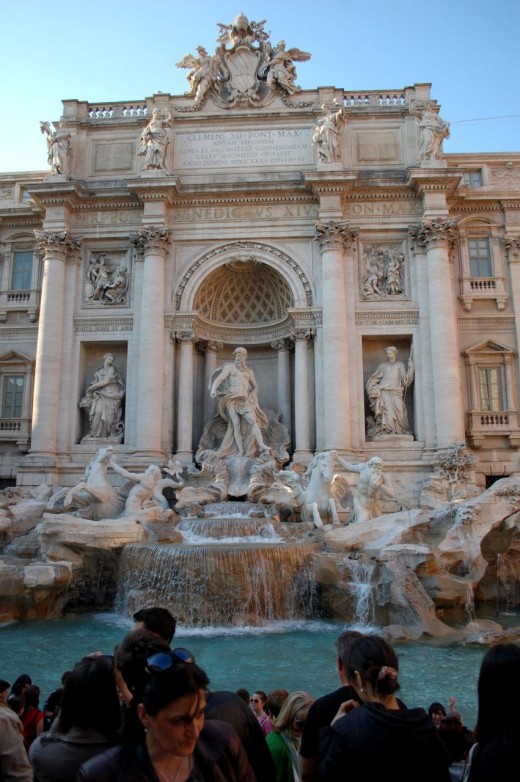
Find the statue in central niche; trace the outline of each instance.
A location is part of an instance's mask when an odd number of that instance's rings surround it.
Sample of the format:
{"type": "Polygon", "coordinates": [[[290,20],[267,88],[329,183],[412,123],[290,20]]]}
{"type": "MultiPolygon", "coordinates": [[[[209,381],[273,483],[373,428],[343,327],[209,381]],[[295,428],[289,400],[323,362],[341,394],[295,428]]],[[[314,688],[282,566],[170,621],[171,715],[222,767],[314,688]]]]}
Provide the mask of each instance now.
{"type": "Polygon", "coordinates": [[[212,398],[219,397],[218,414],[227,424],[227,430],[217,452],[220,457],[235,456],[233,455],[255,457],[265,450],[269,447],[264,441],[261,430],[267,430],[268,420],[258,403],[258,387],[253,370],[247,366],[247,349],[238,346],[233,353],[234,361],[225,364],[214,372],[210,381],[210,394],[212,398]]]}

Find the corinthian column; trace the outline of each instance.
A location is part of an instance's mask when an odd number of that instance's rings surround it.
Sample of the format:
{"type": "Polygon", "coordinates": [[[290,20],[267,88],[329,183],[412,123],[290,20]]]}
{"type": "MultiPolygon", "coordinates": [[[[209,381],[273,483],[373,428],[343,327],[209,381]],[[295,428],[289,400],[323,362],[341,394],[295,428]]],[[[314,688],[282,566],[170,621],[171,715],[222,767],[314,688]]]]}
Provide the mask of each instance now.
{"type": "Polygon", "coordinates": [[[324,411],[323,443],[319,444],[320,450],[337,449],[348,449],[351,445],[349,391],[350,359],[348,345],[345,281],[344,272],[345,250],[350,249],[356,236],[356,232],[348,229],[347,223],[330,222],[316,224],[316,239],[319,243],[322,255],[322,290],[323,376],[321,386],[324,397],[323,407],[324,411]]]}
{"type": "Polygon", "coordinates": [[[310,414],[309,403],[310,399],[309,388],[308,353],[308,341],[314,337],[313,329],[306,328],[298,328],[293,330],[291,335],[295,342],[295,438],[294,461],[305,462],[311,457],[310,444],[310,414]]]}
{"type": "Polygon", "coordinates": [[[136,413],[137,426],[136,433],[136,450],[153,458],[161,455],[163,434],[163,405],[164,389],[163,385],[165,328],[164,315],[165,261],[169,239],[168,229],[161,226],[147,226],[129,237],[144,255],[144,263],[142,281],[139,332],[139,374],[136,413]]]}
{"type": "Polygon", "coordinates": [[[291,341],[287,339],[280,339],[271,342],[271,347],[277,351],[278,362],[277,375],[277,399],[278,411],[280,414],[281,422],[291,431],[291,392],[290,373],[289,352],[292,347],[291,341]]]}
{"type": "Polygon", "coordinates": [[[456,235],[455,221],[438,218],[433,218],[410,230],[417,243],[426,249],[426,261],[428,284],[428,300],[431,340],[430,344],[433,396],[435,408],[435,420],[436,442],[438,448],[446,448],[454,443],[464,439],[464,408],[461,391],[460,358],[457,342],[457,330],[456,303],[454,297],[448,294],[451,274],[449,251],[449,245],[454,242],[456,235]]]}
{"type": "Polygon", "coordinates": [[[179,391],[178,418],[178,436],[176,458],[183,464],[191,464],[193,455],[192,444],[193,414],[193,380],[194,358],[194,345],[196,338],[194,332],[185,330],[176,332],[176,339],[180,342],[179,391]]]}
{"type": "Polygon", "coordinates": [[[66,231],[56,232],[36,231],[35,235],[43,255],[43,274],[35,368],[34,401],[32,423],[31,454],[51,458],[55,456],[60,409],[63,403],[60,396],[63,357],[62,352],[64,325],[65,287],[65,266],[68,253],[77,249],[81,243],[81,238],[70,239],[66,231]]]}
{"type": "MultiPolygon", "coordinates": [[[[511,301],[517,303],[520,301],[520,235],[507,234],[504,238],[504,243],[506,251],[510,274],[511,284],[511,301]]],[[[516,344],[520,346],[520,318],[516,317],[515,320],[516,340],[516,344]]]]}
{"type": "Polygon", "coordinates": [[[204,379],[203,408],[203,419],[202,424],[205,425],[216,413],[216,401],[210,395],[210,390],[211,378],[217,367],[217,353],[223,349],[223,342],[209,341],[204,343],[198,343],[198,347],[199,351],[205,354],[204,379]]]}

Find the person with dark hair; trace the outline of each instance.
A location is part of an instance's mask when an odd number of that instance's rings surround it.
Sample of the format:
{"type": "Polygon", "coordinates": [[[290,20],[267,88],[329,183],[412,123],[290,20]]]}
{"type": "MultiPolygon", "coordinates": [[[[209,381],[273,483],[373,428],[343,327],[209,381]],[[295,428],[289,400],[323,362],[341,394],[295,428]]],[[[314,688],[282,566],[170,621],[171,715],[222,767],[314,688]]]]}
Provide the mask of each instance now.
{"type": "Polygon", "coordinates": [[[267,696],[265,710],[271,721],[278,716],[283,705],[289,694],[288,690],[284,689],[277,689],[269,692],[267,696]]]}
{"type": "Polygon", "coordinates": [[[121,710],[112,666],[105,656],[92,656],[81,659],[65,679],[60,710],[53,726],[34,741],[29,750],[29,758],[33,766],[38,782],[74,782],[78,769],[86,760],[105,751],[118,740],[121,723],[121,710]]]}
{"type": "Polygon", "coordinates": [[[439,728],[441,721],[446,715],[446,710],[444,706],[439,702],[432,702],[428,708],[428,713],[436,727],[439,728]]]}
{"type": "Polygon", "coordinates": [[[147,659],[155,653],[170,652],[170,646],[163,638],[153,631],[145,629],[137,629],[127,634],[116,648],[114,652],[114,668],[116,683],[120,696],[126,707],[130,705],[135,691],[141,691],[149,676],[146,670],[147,659]]]}
{"type": "Polygon", "coordinates": [[[398,658],[393,648],[379,635],[365,635],[352,641],[349,649],[346,673],[362,702],[359,706],[352,700],[341,706],[331,726],[322,731],[321,759],[318,776],[319,782],[341,782],[347,774],[353,779],[383,779],[388,782],[450,782],[450,757],[430,717],[423,708],[401,708],[396,696],[400,686],[398,680],[399,671],[398,658]]]}
{"type": "Polygon", "coordinates": [[[151,607],[138,610],[133,616],[134,624],[134,630],[145,629],[155,633],[169,643],[172,641],[176,628],[176,619],[167,608],[160,607],[151,607]]]}
{"type": "Polygon", "coordinates": [[[24,695],[10,695],[7,704],[10,709],[21,719],[23,712],[25,708],[25,699],[24,695]]]}
{"type": "Polygon", "coordinates": [[[266,741],[266,737],[261,728],[256,717],[249,707],[249,695],[247,705],[237,694],[230,691],[209,691],[207,695],[206,720],[218,719],[226,722],[233,726],[237,733],[247,754],[250,764],[258,780],[273,780],[275,776],[275,769],[270,750],[266,741]]]}
{"type": "Polygon", "coordinates": [[[25,745],[28,751],[35,738],[43,733],[44,725],[44,716],[39,707],[40,691],[39,687],[31,684],[22,692],[25,699],[25,706],[21,718],[23,729],[23,734],[25,745]]]}
{"type": "Polygon", "coordinates": [[[464,778],[472,782],[494,782],[498,780],[508,779],[513,775],[518,762],[518,748],[520,744],[520,713],[518,709],[518,700],[520,696],[520,647],[512,643],[501,643],[488,649],[481,662],[477,687],[478,693],[477,719],[474,731],[475,743],[471,749],[468,762],[469,772],[464,778]]]}
{"type": "Polygon", "coordinates": [[[237,695],[242,698],[247,706],[249,706],[250,700],[250,694],[248,690],[244,688],[239,688],[236,692],[237,695]]]}
{"type": "Polygon", "coordinates": [[[342,703],[353,700],[357,703],[361,702],[359,696],[349,682],[346,670],[350,645],[356,639],[362,637],[362,632],[347,629],[336,638],[336,660],[338,677],[341,683],[340,688],[315,700],[309,709],[300,748],[302,777],[303,782],[316,782],[319,759],[319,737],[321,729],[330,725],[342,703]]]}
{"type": "Polygon", "coordinates": [[[65,681],[70,672],[67,671],[62,674],[61,681],[61,687],[52,691],[44,704],[43,710],[44,716],[44,731],[49,730],[58,713],[61,703],[65,681]]]}
{"type": "Polygon", "coordinates": [[[193,656],[185,649],[159,652],[151,655],[146,662],[147,681],[140,677],[140,683],[134,686],[132,699],[126,712],[122,745],[89,760],[79,770],[76,782],[142,782],[146,780],[157,782],[185,782],[189,780],[213,780],[217,782],[255,782],[255,777],[237,733],[232,726],[219,720],[205,720],[206,696],[209,680],[205,672],[195,664],[193,656]]]}
{"type": "Polygon", "coordinates": [[[265,710],[267,695],[263,690],[256,690],[253,694],[250,699],[251,708],[255,715],[264,734],[268,735],[272,728],[271,722],[265,710]]]}
{"type": "Polygon", "coordinates": [[[24,694],[25,690],[32,684],[32,678],[27,674],[21,674],[14,682],[11,688],[11,695],[19,695],[24,694]]]}

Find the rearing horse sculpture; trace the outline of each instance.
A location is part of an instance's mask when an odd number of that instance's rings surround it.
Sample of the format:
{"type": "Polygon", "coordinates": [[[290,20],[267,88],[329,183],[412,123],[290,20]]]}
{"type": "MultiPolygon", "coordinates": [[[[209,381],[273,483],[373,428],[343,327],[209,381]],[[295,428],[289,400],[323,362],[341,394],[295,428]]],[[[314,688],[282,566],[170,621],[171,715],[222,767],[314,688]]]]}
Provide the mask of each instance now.
{"type": "Polygon", "coordinates": [[[310,462],[303,476],[287,471],[288,481],[293,491],[295,499],[300,506],[302,519],[306,521],[312,521],[316,527],[322,527],[325,520],[330,520],[334,524],[339,524],[338,511],[338,505],[346,508],[346,502],[351,493],[350,485],[344,477],[337,475],[334,471],[336,464],[336,451],[332,450],[317,453],[310,462]]]}
{"type": "Polygon", "coordinates": [[[63,510],[89,508],[90,512],[89,517],[93,520],[117,518],[122,512],[125,504],[125,499],[118,489],[111,485],[108,479],[108,467],[114,453],[113,447],[106,446],[99,449],[85,470],[82,481],[72,488],[63,488],[57,491],[50,499],[47,507],[47,511],[55,511],[58,502],[63,498],[63,510]]]}

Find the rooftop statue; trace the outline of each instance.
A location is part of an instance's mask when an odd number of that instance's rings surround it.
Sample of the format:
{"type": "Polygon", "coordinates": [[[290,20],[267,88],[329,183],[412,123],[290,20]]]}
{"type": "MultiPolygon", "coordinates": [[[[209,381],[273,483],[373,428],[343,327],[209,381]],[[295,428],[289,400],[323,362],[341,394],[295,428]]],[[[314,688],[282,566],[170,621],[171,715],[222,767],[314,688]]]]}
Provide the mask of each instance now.
{"type": "Polygon", "coordinates": [[[219,106],[227,108],[238,105],[260,106],[271,100],[274,95],[291,96],[302,90],[296,83],[296,71],[294,61],[301,62],[309,60],[312,55],[297,48],[286,49],[283,39],[274,48],[270,41],[270,33],[264,30],[265,19],[259,22],[250,21],[241,13],[231,24],[218,24],[220,30],[214,55],[209,55],[204,46],[198,46],[196,55],[188,54],[176,63],[177,67],[191,69],[187,76],[190,87],[186,94],[195,98],[192,108],[176,107],[180,111],[199,110],[210,94],[219,106]]]}
{"type": "Polygon", "coordinates": [[[144,157],[143,169],[148,170],[161,170],[166,168],[166,155],[169,142],[169,137],[168,130],[171,126],[171,116],[169,112],[161,109],[154,109],[151,119],[141,134],[141,147],[137,155],[144,157]]]}
{"type": "Polygon", "coordinates": [[[46,134],[47,139],[48,157],[48,162],[51,167],[53,175],[67,175],[69,171],[70,142],[71,134],[68,130],[60,128],[55,128],[51,122],[45,121],[41,121],[40,126],[41,132],[46,134]]]}
{"type": "Polygon", "coordinates": [[[320,159],[323,163],[331,163],[339,161],[341,157],[341,152],[339,142],[339,134],[343,127],[346,121],[346,109],[334,99],[334,110],[323,104],[321,109],[325,112],[323,117],[317,120],[312,136],[312,140],[316,145],[320,159]]]}
{"type": "Polygon", "coordinates": [[[420,130],[419,149],[419,160],[421,164],[442,158],[442,147],[444,139],[450,138],[450,124],[442,119],[434,109],[433,104],[427,103],[422,109],[418,109],[413,103],[410,107],[410,112],[419,117],[418,125],[420,130]]]}

